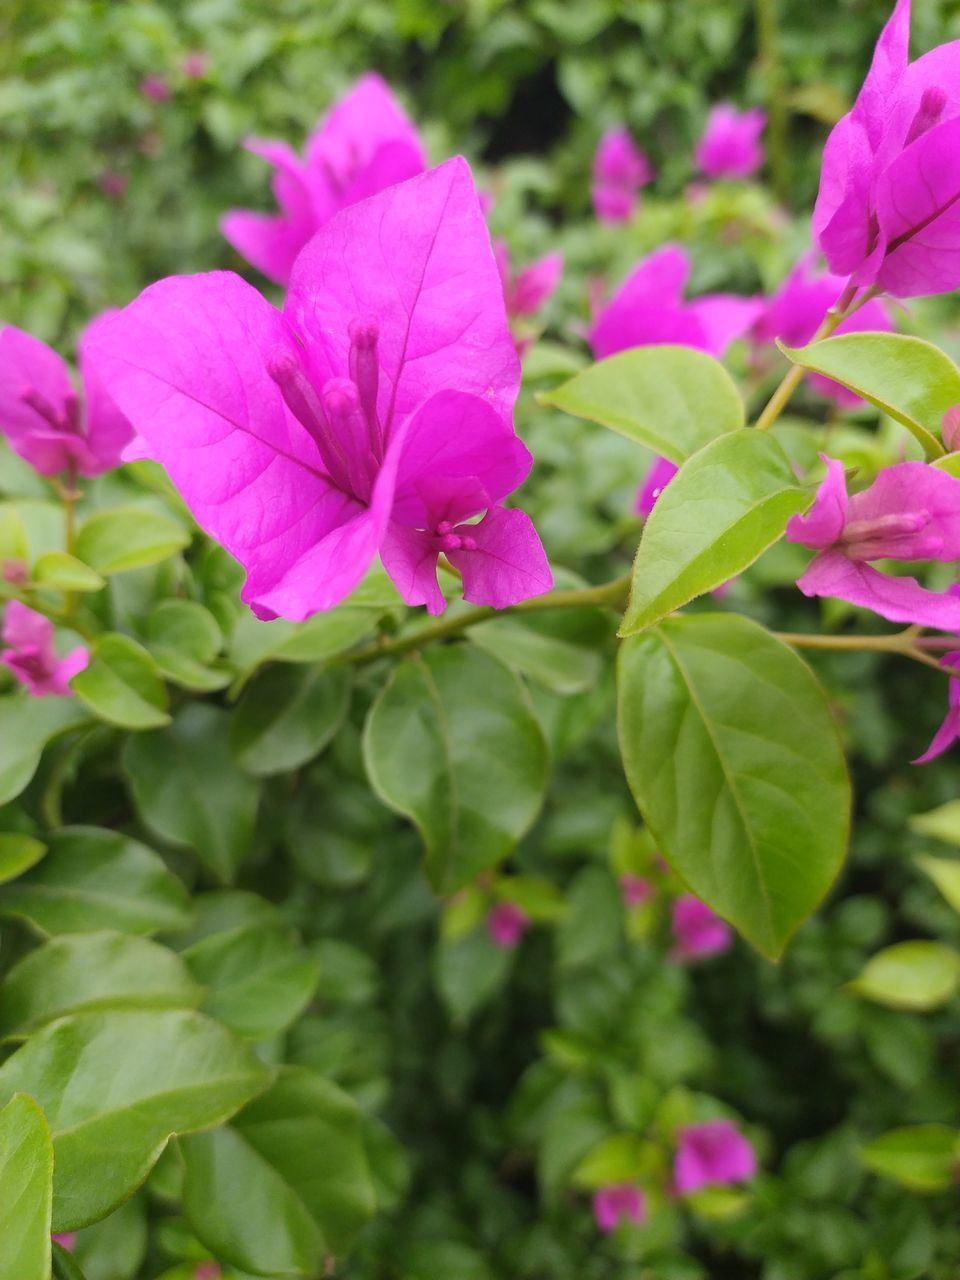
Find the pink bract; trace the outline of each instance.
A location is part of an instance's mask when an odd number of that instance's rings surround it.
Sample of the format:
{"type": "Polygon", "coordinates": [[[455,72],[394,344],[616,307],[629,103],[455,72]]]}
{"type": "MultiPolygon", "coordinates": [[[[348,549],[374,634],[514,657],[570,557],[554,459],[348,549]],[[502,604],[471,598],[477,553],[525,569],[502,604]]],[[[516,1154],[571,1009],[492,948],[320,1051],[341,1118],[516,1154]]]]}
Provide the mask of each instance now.
{"type": "Polygon", "coordinates": [[[766,122],[765,112],[759,109],[751,109],[741,112],[729,103],[720,103],[711,108],[704,132],[696,146],[696,161],[701,172],[709,178],[747,178],[760,168],[763,162],[763,149],[759,139],[766,122]]]}
{"type": "Polygon", "coordinates": [[[273,192],[281,211],[279,215],[267,215],[241,210],[230,211],[221,222],[221,231],[234,248],[264,275],[280,284],[288,283],[295,259],[312,235],[341,210],[422,172],[426,164],[425,152],[414,125],[399,106],[384,80],[370,72],[336,103],[308,139],[303,160],[286,143],[249,138],[243,145],[274,167],[273,192]]]}
{"type": "MultiPolygon", "coordinates": [[[[948,682],[948,710],[946,716],[927,749],[923,754],[912,761],[916,765],[928,763],[942,754],[960,739],[960,678],[952,676],[948,682]]],[[[948,669],[960,671],[960,651],[952,651],[945,654],[940,663],[948,669]]]]}
{"type": "Polygon", "coordinates": [[[516,904],[509,902],[502,902],[495,905],[490,911],[487,917],[487,927],[490,938],[497,947],[506,950],[515,949],[530,926],[530,919],[526,912],[516,904]]]}
{"type": "Polygon", "coordinates": [[[75,1246],[76,1240],[76,1234],[72,1233],[67,1233],[53,1234],[50,1238],[68,1252],[72,1252],[75,1246]]]}
{"type": "Polygon", "coordinates": [[[594,157],[591,191],[595,213],[601,221],[612,223],[629,221],[636,209],[638,191],[652,180],[653,172],[647,157],[635,144],[630,134],[624,127],[609,129],[601,138],[594,157]]]}
{"type": "Polygon", "coordinates": [[[622,897],[625,904],[628,908],[636,908],[643,905],[650,900],[654,892],[653,886],[649,880],[631,873],[624,873],[619,880],[622,897]]]}
{"type": "Polygon", "coordinates": [[[600,1188],[593,1196],[593,1211],[596,1224],[603,1233],[612,1234],[622,1220],[639,1225],[645,1221],[647,1213],[646,1198],[640,1188],[632,1184],[613,1184],[600,1188]]]}
{"type": "Polygon", "coordinates": [[[674,901],[671,908],[672,925],[675,943],[669,955],[673,960],[688,961],[724,952],[732,945],[733,935],[729,926],[693,895],[684,895],[674,901]]]}
{"type": "MultiPolygon", "coordinates": [[[[751,334],[754,342],[769,345],[778,339],[788,346],[801,347],[811,341],[830,308],[839,298],[845,286],[844,278],[815,270],[812,255],[806,255],[797,265],[766,305],[751,334]]],[[[894,327],[881,301],[874,300],[867,303],[837,327],[835,334],[870,331],[889,332],[894,327]]],[[[843,406],[852,407],[863,403],[861,397],[835,381],[815,373],[808,380],[821,394],[843,406]]]]}
{"type": "Polygon", "coordinates": [[[153,102],[162,103],[170,99],[172,91],[167,80],[159,75],[148,74],[140,81],[139,90],[142,96],[153,102]]]}
{"type": "Polygon", "coordinates": [[[674,1181],[677,1192],[681,1195],[691,1194],[705,1186],[730,1184],[750,1179],[756,1175],[756,1158],[752,1146],[731,1121],[719,1120],[682,1128],[678,1135],[678,1146],[674,1163],[674,1181]]]}
{"type": "Polygon", "coordinates": [[[2,629],[2,640],[5,647],[0,654],[0,661],[34,698],[51,695],[71,696],[70,680],[89,665],[89,654],[87,648],[79,647],[63,658],[58,657],[53,644],[54,625],[45,617],[18,601],[12,600],[5,606],[2,629]]]}
{"type": "Polygon", "coordinates": [[[258,616],[301,620],[346,598],[379,553],[406,601],[443,609],[435,569],[441,552],[462,570],[467,599],[497,607],[550,589],[551,577],[538,539],[525,515],[498,506],[527,476],[532,458],[513,430],[512,410],[519,386],[519,365],[505,316],[501,283],[469,167],[460,158],[342,211],[321,229],[297,260],[282,313],[231,272],[171,278],[152,286],[118,315],[97,343],[98,366],[118,402],[130,412],[151,456],[165,466],[200,525],[238,559],[248,573],[242,596],[258,616]]]}
{"type": "Polygon", "coordinates": [[[960,40],[939,46],[910,64],[908,60],[910,0],[899,0],[876,45],[873,62],[852,110],[836,124],[825,146],[819,193],[813,216],[813,231],[832,271],[862,286],[874,285],[898,298],[953,291],[960,282],[960,40]]]}
{"type": "Polygon", "coordinates": [[[119,464],[123,450],[133,434],[129,422],[106,393],[96,371],[90,366],[89,351],[110,312],[94,321],[79,338],[78,353],[83,399],[75,392],[67,365],[51,348],[33,336],[9,325],[0,330],[0,427],[14,451],[43,475],[73,472],[86,476],[96,475],[119,464]]]}
{"type": "Polygon", "coordinates": [[[818,551],[797,584],[806,595],[836,597],[870,610],[891,621],[960,632],[960,597],[951,592],[937,593],[925,589],[913,577],[892,577],[871,566],[871,560],[930,560],[953,561],[960,558],[960,480],[921,462],[906,462],[884,469],[867,489],[848,498],[843,463],[821,454],[828,470],[809,513],[791,518],[786,531],[787,540],[803,544],[818,551]]]}

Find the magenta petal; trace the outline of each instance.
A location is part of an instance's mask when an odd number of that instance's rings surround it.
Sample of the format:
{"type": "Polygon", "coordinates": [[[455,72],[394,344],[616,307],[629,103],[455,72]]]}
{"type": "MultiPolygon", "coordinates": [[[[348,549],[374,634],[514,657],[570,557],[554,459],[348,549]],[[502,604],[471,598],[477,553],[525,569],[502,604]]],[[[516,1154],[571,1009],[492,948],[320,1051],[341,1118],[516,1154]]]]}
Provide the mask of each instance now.
{"type": "Polygon", "coordinates": [[[923,462],[905,462],[883,469],[867,490],[850,497],[848,516],[850,522],[873,521],[901,514],[921,513],[928,521],[912,535],[903,533],[888,537],[887,546],[881,534],[871,540],[869,559],[927,560],[932,559],[949,562],[960,559],[960,479],[923,462]],[[938,550],[932,542],[940,543],[938,550]]]}
{"type": "Polygon", "coordinates": [[[886,255],[877,275],[877,283],[893,296],[919,296],[950,291],[960,286],[960,115],[931,128],[905,149],[880,176],[876,190],[876,210],[882,237],[886,242],[886,255]]]}
{"type": "Polygon", "coordinates": [[[68,696],[72,693],[69,686],[72,679],[89,665],[90,657],[89,651],[84,647],[78,647],[56,663],[51,675],[51,690],[63,696],[68,696]]]}
{"type": "Polygon", "coordinates": [[[752,1146],[732,1122],[720,1120],[682,1128],[678,1135],[678,1146],[674,1166],[674,1180],[679,1194],[691,1194],[707,1184],[722,1185],[747,1180],[756,1174],[756,1158],[752,1146]]]}
{"type": "Polygon", "coordinates": [[[423,150],[418,146],[414,147],[405,141],[391,140],[380,145],[366,165],[359,170],[351,181],[344,189],[341,200],[343,206],[348,206],[417,175],[424,170],[423,150]]]}
{"type": "Polygon", "coordinates": [[[88,352],[101,324],[116,312],[107,312],[95,320],[85,329],[78,342],[78,362],[84,390],[87,446],[92,457],[96,462],[98,471],[106,470],[119,465],[124,451],[133,438],[133,430],[127,417],[121,412],[107,392],[96,370],[95,362],[89,359],[88,352]]]}
{"type": "Polygon", "coordinates": [[[456,519],[478,513],[488,502],[496,503],[515,490],[528,475],[532,462],[530,453],[515,434],[511,424],[487,402],[476,396],[450,390],[431,397],[417,411],[407,425],[404,447],[399,466],[393,518],[403,524],[424,528],[430,524],[433,513],[426,510],[420,483],[424,477],[477,480],[487,500],[471,511],[445,512],[436,518],[456,519]]]}
{"type": "Polygon", "coordinates": [[[535,261],[518,272],[512,289],[508,298],[508,309],[513,315],[522,316],[532,315],[548,300],[555,290],[562,275],[564,260],[561,254],[553,253],[535,261]]]}
{"type": "Polygon", "coordinates": [[[392,522],[387,528],[380,550],[382,564],[404,601],[411,606],[425,605],[431,615],[440,615],[444,610],[446,602],[438,583],[437,572],[438,548],[436,539],[432,534],[392,522]]]}
{"type": "Polygon", "coordinates": [[[417,173],[425,167],[426,159],[417,130],[399,104],[384,80],[375,73],[367,73],[334,105],[308,140],[306,152],[307,167],[331,172],[340,180],[370,164],[377,151],[386,143],[400,143],[413,153],[418,163],[417,173]]]}
{"type": "Polygon", "coordinates": [[[50,620],[21,602],[16,600],[10,600],[6,605],[3,616],[2,635],[3,642],[12,649],[34,648],[52,657],[54,628],[50,620]]]}
{"type": "Polygon", "coordinates": [[[812,548],[827,548],[840,538],[847,519],[848,502],[843,462],[821,454],[821,458],[826,464],[827,472],[818,489],[814,503],[808,514],[792,516],[787,525],[786,540],[801,543],[812,548]]]}
{"type": "Polygon", "coordinates": [[[863,562],[852,561],[839,551],[825,550],[816,555],[798,582],[798,586],[805,595],[839,598],[861,607],[867,608],[890,621],[939,629],[949,632],[960,632],[960,598],[950,593],[936,593],[923,588],[914,578],[889,576],[863,562]]]}
{"type": "Polygon", "coordinates": [[[749,331],[763,312],[764,304],[762,299],[723,294],[716,294],[695,300],[687,305],[687,313],[699,321],[704,332],[703,350],[719,359],[724,355],[731,344],[749,331]]]}
{"type": "Polygon", "coordinates": [[[49,413],[59,419],[65,416],[74,393],[67,365],[52,349],[35,337],[12,326],[4,326],[0,331],[0,428],[15,452],[43,474],[54,474],[65,469],[73,459],[68,444],[63,443],[65,432],[57,429],[49,419],[49,413]],[[23,398],[25,394],[34,396],[50,408],[46,417],[23,398]]]}
{"type": "Polygon", "coordinates": [[[269,279],[279,284],[286,284],[297,256],[310,234],[310,229],[300,228],[282,216],[261,214],[237,210],[229,213],[221,219],[220,228],[224,237],[237,252],[269,279]]]}
{"type": "Polygon", "coordinates": [[[763,151],[759,140],[767,118],[762,110],[754,109],[741,112],[729,104],[721,103],[711,108],[704,133],[696,146],[696,159],[700,171],[710,178],[746,178],[763,164],[763,151]]]}
{"type": "Polygon", "coordinates": [[[680,469],[666,458],[660,457],[653,463],[639,492],[635,504],[635,512],[643,518],[649,517],[655,504],[663,490],[680,469]]]}
{"type": "Polygon", "coordinates": [[[944,720],[932,739],[930,744],[925,752],[910,762],[916,765],[928,763],[945,752],[960,739],[960,709],[951,707],[948,711],[944,720]]]}
{"type": "Polygon", "coordinates": [[[150,287],[123,311],[103,321],[90,345],[90,357],[114,401],[132,422],[154,458],[164,466],[200,525],[242,563],[248,574],[245,599],[256,599],[277,584],[305,553],[359,513],[362,507],[336,490],[322,468],[313,437],[288,413],[277,385],[267,373],[267,357],[275,347],[290,342],[285,321],[251,286],[228,272],[193,277],[173,277],[150,287]]]}
{"type": "Polygon", "coordinates": [[[901,80],[907,67],[910,26],[911,0],[898,0],[877,41],[871,65],[851,113],[862,126],[874,151],[878,148],[889,118],[891,99],[901,80]]]}
{"type": "Polygon", "coordinates": [[[476,549],[447,552],[448,559],[462,573],[464,599],[472,603],[503,608],[528,598],[546,593],[552,588],[553,578],[542,545],[530,518],[523,511],[495,507],[488,511],[480,523],[473,526],[463,526],[457,531],[469,534],[476,541],[476,549]]]}
{"type": "Polygon", "coordinates": [[[501,281],[469,165],[460,157],[342,211],[316,234],[295,263],[284,312],[305,339],[314,386],[348,373],[349,320],[377,321],[380,376],[377,402],[380,420],[389,439],[392,429],[438,392],[453,389],[483,397],[505,417],[510,413],[519,387],[520,366],[507,323],[501,281]]]}

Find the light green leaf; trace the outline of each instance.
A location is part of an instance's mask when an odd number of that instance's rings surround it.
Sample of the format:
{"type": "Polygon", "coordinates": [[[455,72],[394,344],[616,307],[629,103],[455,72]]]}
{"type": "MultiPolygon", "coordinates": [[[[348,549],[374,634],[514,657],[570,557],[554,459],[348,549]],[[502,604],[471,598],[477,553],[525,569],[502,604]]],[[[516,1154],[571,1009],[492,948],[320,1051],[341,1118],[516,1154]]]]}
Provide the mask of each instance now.
{"type": "Polygon", "coordinates": [[[57,1020],[37,1032],[0,1067],[0,1104],[27,1088],[50,1117],[55,1155],[53,1227],[56,1231],[74,1230],[108,1215],[142,1183],[172,1135],[194,1132],[220,1124],[269,1084],[270,1075],[241,1041],[215,1022],[193,1011],[171,1010],[144,1011],[114,1010],[79,1014],[57,1020]]]}
{"type": "Polygon", "coordinates": [[[943,415],[948,408],[960,402],[960,369],[939,349],[925,340],[903,334],[870,332],[839,335],[796,350],[780,345],[787,357],[800,366],[835,379],[872,403],[906,427],[919,441],[930,458],[945,453],[939,438],[943,415]]]}
{"type": "Polygon", "coordinates": [[[24,693],[0,699],[0,805],[20,794],[33,778],[47,743],[67,731],[91,723],[88,711],[73,698],[50,697],[35,699],[24,693]]]}
{"type": "Polygon", "coordinates": [[[182,959],[172,951],[146,939],[110,930],[58,936],[25,956],[5,976],[0,1004],[0,1035],[21,1035],[64,1014],[113,1007],[190,1008],[200,1004],[204,994],[182,959]]]}
{"type": "Polygon", "coordinates": [[[92,516],[78,531],[75,548],[77,557],[103,576],[156,564],[189,544],[190,536],[183,527],[170,518],[145,508],[128,507],[115,509],[92,516]]]}
{"type": "Polygon", "coordinates": [[[0,505],[0,560],[26,561],[29,556],[29,541],[25,524],[19,511],[15,505],[3,501],[0,505]]]}
{"type": "Polygon", "coordinates": [[[203,1008],[246,1039],[264,1040],[279,1034],[303,1012],[315,993],[320,977],[320,961],[292,941],[282,928],[267,928],[259,924],[212,935],[196,943],[183,954],[196,980],[208,989],[203,1008]]]}
{"type": "Polygon", "coordinates": [[[110,633],[99,638],[93,649],[90,665],[73,680],[71,686],[79,699],[101,719],[110,724],[134,730],[145,730],[169,723],[167,692],[156,662],[148,652],[127,636],[110,633]]]}
{"type": "Polygon", "coordinates": [[[235,760],[246,771],[256,777],[293,771],[314,758],[328,745],[342,724],[348,712],[352,681],[350,672],[344,668],[328,670],[277,665],[264,672],[247,689],[233,717],[230,730],[232,752],[235,760]]]}
{"type": "Polygon", "coordinates": [[[645,1181],[655,1174],[660,1156],[657,1148],[638,1134],[622,1133],[605,1138],[592,1149],[577,1166],[572,1175],[572,1181],[578,1186],[591,1191],[613,1183],[645,1181]]]}
{"type": "Polygon", "coordinates": [[[146,631],[148,645],[162,672],[175,683],[196,691],[212,691],[223,687],[231,681],[231,673],[225,670],[210,669],[209,665],[219,652],[222,644],[222,634],[214,616],[199,604],[190,601],[166,600],[158,604],[148,618],[146,631]]]}
{"type": "Polygon", "coordinates": [[[618,670],[620,743],[629,786],[661,853],[700,899],[731,923],[766,956],[778,957],[791,934],[823,898],[841,867],[849,829],[850,787],[836,725],[822,689],[798,655],[755,623],[737,615],[704,614],[667,620],[622,645],[618,670]]]}
{"type": "Polygon", "coordinates": [[[720,436],[689,459],[662,492],[644,528],[634,566],[630,600],[620,633],[629,636],[645,629],[693,599],[725,583],[746,568],[783,535],[789,518],[811,506],[813,494],[798,484],[790,462],[776,438],[746,428],[720,436]]]}
{"type": "Polygon", "coordinates": [[[892,1008],[925,1011],[942,1006],[954,993],[960,980],[960,954],[944,944],[924,940],[903,942],[889,947],[872,956],[860,974],[849,985],[857,994],[892,1008]]]}
{"type": "Polygon", "coordinates": [[[921,835],[928,836],[952,845],[960,846],[960,800],[953,800],[926,813],[911,816],[908,821],[909,828],[921,835]]]}
{"type": "Polygon", "coordinates": [[[272,1087],[237,1114],[229,1126],[181,1141],[186,1170],[185,1210],[197,1235],[217,1256],[246,1271],[267,1275],[317,1276],[322,1272],[325,1256],[343,1253],[375,1208],[374,1189],[366,1158],[359,1112],[353,1100],[322,1077],[304,1068],[284,1067],[272,1087]]]}
{"type": "Polygon", "coordinates": [[[40,585],[64,591],[81,592],[96,592],[105,585],[105,580],[87,565],[76,558],[64,552],[55,551],[46,553],[37,560],[32,572],[33,581],[40,585]]]}
{"type": "Polygon", "coordinates": [[[441,938],[434,951],[433,966],[435,984],[445,1007],[456,1026],[463,1026],[503,988],[513,967],[514,953],[493,943],[485,927],[481,926],[471,933],[459,937],[447,936],[441,938]]]}
{"type": "MultiPolygon", "coordinates": [[[[601,647],[612,631],[609,618],[603,611],[595,608],[573,608],[537,615],[495,618],[470,628],[466,634],[470,641],[519,674],[562,696],[567,696],[585,691],[596,683],[602,666],[601,647]]],[[[574,574],[556,572],[555,587],[582,587],[587,585],[574,574]]]]}
{"type": "Polygon", "coordinates": [[[66,828],[50,837],[47,858],[12,883],[0,888],[0,915],[21,917],[42,934],[55,935],[111,928],[137,934],[184,928],[190,921],[189,899],[184,887],[150,848],[115,832],[89,827],[66,828]]]}
{"type": "Polygon", "coordinates": [[[540,727],[515,676],[493,659],[464,644],[428,651],[421,659],[400,664],[370,710],[364,732],[364,760],[373,789],[387,805],[412,819],[425,842],[427,874],[438,893],[451,893],[503,858],[529,828],[539,810],[548,776],[547,750],[540,727]]]}
{"type": "Polygon", "coordinates": [[[124,763],[138,811],[146,824],[164,839],[191,847],[205,867],[222,885],[231,883],[252,841],[259,789],[234,763],[229,750],[229,715],[209,705],[197,704],[180,711],[169,729],[132,738],[125,747],[124,763]]]}
{"type": "Polygon", "coordinates": [[[30,836],[15,832],[0,832],[0,885],[15,879],[36,864],[46,853],[47,847],[44,843],[30,836]]]}
{"type": "Polygon", "coordinates": [[[914,1191],[933,1192],[944,1190],[954,1185],[957,1161],[960,1156],[960,1137],[956,1130],[935,1123],[901,1128],[888,1132],[869,1143],[861,1151],[862,1162],[872,1171],[881,1174],[914,1191]]]}
{"type": "Polygon", "coordinates": [[[539,402],[610,428],[642,444],[678,464],[719,435],[744,426],[744,408],[735,384],[719,362],[699,351],[680,346],[647,346],[620,353],[593,365],[553,391],[539,394],[539,402]]]}
{"type": "Polygon", "coordinates": [[[49,1280],[51,1273],[51,1215],[53,1168],[53,1150],[49,1127],[42,1111],[33,1098],[21,1092],[14,1094],[0,1112],[0,1276],[7,1280],[49,1280]]]}
{"type": "Polygon", "coordinates": [[[916,862],[934,882],[954,911],[960,912],[960,860],[920,857],[916,862]]]}

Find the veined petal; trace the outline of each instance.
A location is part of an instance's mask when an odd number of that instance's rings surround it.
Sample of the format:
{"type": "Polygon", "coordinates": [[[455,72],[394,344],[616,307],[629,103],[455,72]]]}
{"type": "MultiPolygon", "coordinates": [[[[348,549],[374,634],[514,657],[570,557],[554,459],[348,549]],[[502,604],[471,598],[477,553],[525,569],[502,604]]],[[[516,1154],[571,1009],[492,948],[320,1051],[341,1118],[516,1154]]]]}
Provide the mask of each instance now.
{"type": "Polygon", "coordinates": [[[47,437],[59,434],[45,416],[24,399],[24,394],[34,393],[45,402],[56,415],[63,415],[70,399],[74,394],[68,368],[60,356],[44,343],[26,332],[9,325],[0,329],[0,429],[7,437],[14,450],[44,474],[51,474],[63,468],[62,458],[59,465],[47,465],[31,456],[31,437],[36,433],[42,433],[47,437]]]}
{"type": "Polygon", "coordinates": [[[388,526],[380,550],[382,564],[404,601],[411,606],[426,605],[428,612],[435,616],[443,613],[446,602],[438,583],[437,570],[438,552],[436,539],[432,534],[393,522],[388,526]]]}
{"type": "Polygon", "coordinates": [[[553,578],[542,545],[530,518],[522,511],[497,507],[488,511],[480,523],[468,529],[476,544],[476,549],[447,552],[448,559],[462,573],[464,599],[472,603],[502,608],[528,598],[546,593],[551,589],[553,578]]]}
{"type": "Polygon", "coordinates": [[[960,559],[960,480],[923,462],[905,462],[883,469],[868,489],[850,497],[848,518],[851,522],[878,520],[885,516],[924,512],[930,521],[914,535],[899,534],[886,552],[882,550],[872,558],[925,559],[952,561],[960,559]],[[932,555],[929,546],[931,534],[942,540],[942,550],[932,555]]]}
{"type": "Polygon", "coordinates": [[[960,631],[960,598],[950,593],[937,593],[925,589],[913,577],[896,577],[885,574],[865,562],[850,560],[839,551],[826,549],[816,556],[796,584],[804,594],[842,599],[861,607],[867,608],[889,621],[934,628],[951,632],[960,631]]]}
{"type": "MultiPolygon", "coordinates": [[[[89,349],[101,324],[117,311],[111,311],[97,318],[85,330],[78,341],[78,361],[84,393],[87,446],[99,472],[119,465],[125,448],[133,440],[133,430],[128,419],[119,409],[107,392],[96,370],[95,363],[88,358],[89,349]]],[[[82,474],[95,474],[83,470],[82,474]]]]}
{"type": "Polygon", "coordinates": [[[827,468],[826,475],[819,488],[813,505],[808,513],[791,517],[787,525],[786,540],[801,543],[812,548],[826,548],[837,542],[841,535],[847,519],[848,502],[843,462],[820,454],[827,468]]]}
{"type": "Polygon", "coordinates": [[[282,285],[287,283],[297,256],[312,232],[312,225],[295,223],[281,215],[269,215],[240,210],[234,210],[225,215],[220,222],[221,232],[230,245],[267,278],[282,285]]]}

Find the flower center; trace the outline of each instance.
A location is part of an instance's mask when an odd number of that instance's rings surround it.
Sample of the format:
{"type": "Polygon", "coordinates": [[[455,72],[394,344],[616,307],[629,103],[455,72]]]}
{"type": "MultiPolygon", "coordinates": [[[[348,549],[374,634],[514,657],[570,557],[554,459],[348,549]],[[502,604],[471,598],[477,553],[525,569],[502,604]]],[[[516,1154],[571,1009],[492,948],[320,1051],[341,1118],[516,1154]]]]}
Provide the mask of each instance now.
{"type": "Polygon", "coordinates": [[[45,420],[54,431],[77,435],[81,434],[81,418],[79,401],[75,392],[71,389],[64,395],[62,405],[59,409],[53,404],[36,388],[28,384],[19,391],[19,399],[45,420]]]}
{"type": "Polygon", "coordinates": [[[934,534],[921,538],[916,536],[930,524],[930,514],[926,509],[913,512],[888,514],[871,519],[849,522],[844,528],[840,541],[850,559],[865,560],[902,557],[913,559],[934,558],[943,548],[942,538],[934,534]]]}
{"type": "Polygon", "coordinates": [[[474,538],[468,534],[461,533],[459,530],[470,526],[459,526],[455,528],[450,521],[442,520],[436,524],[432,532],[436,542],[438,550],[443,552],[468,551],[474,551],[478,548],[474,538]]]}
{"type": "Polygon", "coordinates": [[[926,87],[922,94],[919,106],[908,131],[904,146],[909,145],[938,122],[946,105],[947,95],[944,89],[935,85],[926,87]]]}

